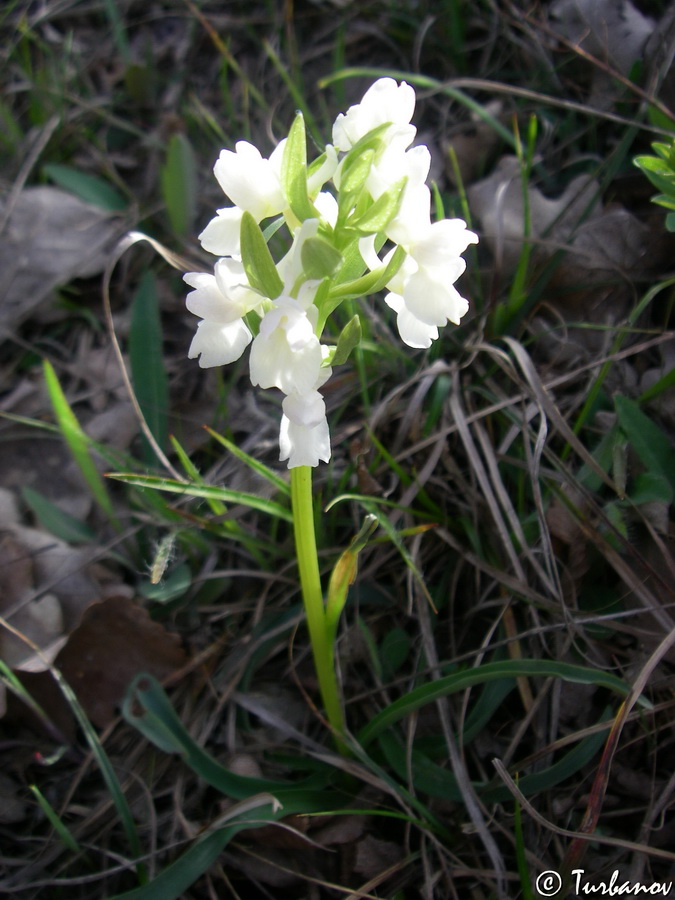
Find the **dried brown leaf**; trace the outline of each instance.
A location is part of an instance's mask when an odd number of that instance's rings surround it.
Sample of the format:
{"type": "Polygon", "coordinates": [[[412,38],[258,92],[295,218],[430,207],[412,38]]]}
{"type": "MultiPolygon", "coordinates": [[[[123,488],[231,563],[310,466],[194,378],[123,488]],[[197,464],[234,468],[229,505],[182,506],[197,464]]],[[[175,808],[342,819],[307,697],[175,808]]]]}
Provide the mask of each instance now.
{"type": "MultiPolygon", "coordinates": [[[[73,195],[50,185],[25,188],[19,195],[10,211],[4,230],[0,236],[0,295],[4,296],[0,310],[0,336],[9,334],[49,298],[53,289],[77,277],[90,277],[103,271],[110,248],[121,232],[119,217],[82,201],[73,195]]],[[[0,203],[0,221],[6,213],[5,203],[0,203]]]]}
{"type": "Polygon", "coordinates": [[[104,727],[116,717],[118,707],[131,680],[139,673],[146,672],[161,680],[185,664],[186,658],[178,636],[170,633],[159,623],[152,620],[147,611],[134,601],[124,597],[116,597],[92,605],[84,613],[81,624],[73,631],[55,663],[75,692],[81,704],[94,724],[104,727]]]}

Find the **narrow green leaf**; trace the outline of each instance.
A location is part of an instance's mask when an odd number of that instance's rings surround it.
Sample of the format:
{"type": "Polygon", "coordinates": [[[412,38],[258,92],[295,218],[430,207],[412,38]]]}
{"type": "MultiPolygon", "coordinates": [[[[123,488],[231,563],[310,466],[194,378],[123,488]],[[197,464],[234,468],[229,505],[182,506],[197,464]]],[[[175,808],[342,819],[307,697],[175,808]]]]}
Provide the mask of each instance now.
{"type": "MultiPolygon", "coordinates": [[[[407,783],[412,768],[412,781],[416,792],[446,800],[461,801],[463,796],[454,773],[439,765],[417,749],[413,749],[409,760],[406,749],[392,733],[378,735],[378,744],[396,775],[407,783]]],[[[519,787],[527,797],[549,789],[574,776],[594,758],[606,739],[606,734],[601,732],[586,737],[550,766],[543,770],[522,775],[519,779],[519,787]]],[[[506,802],[512,795],[503,783],[473,781],[472,787],[485,803],[506,802]]]]}
{"type": "Polygon", "coordinates": [[[237,804],[230,810],[232,823],[217,829],[208,828],[187,851],[160,873],[148,884],[115,896],[110,900],[179,900],[196,880],[209,869],[232,838],[240,831],[276,820],[286,814],[285,807],[277,808],[274,797],[262,795],[242,804],[237,804]],[[250,807],[241,811],[237,808],[242,806],[250,807]]]}
{"type": "Polygon", "coordinates": [[[613,398],[619,425],[635,450],[646,469],[651,473],[660,475],[669,481],[671,488],[675,489],[675,452],[669,439],[651,419],[642,411],[637,403],[617,393],[613,398]]]}
{"type": "Polygon", "coordinates": [[[85,202],[90,203],[105,210],[115,212],[127,209],[129,205],[128,201],[114,188],[107,182],[99,177],[84,173],[72,167],[56,163],[47,163],[42,167],[42,171],[52,182],[75,195],[85,202]]]}
{"type": "Polygon", "coordinates": [[[115,479],[131,485],[188,496],[220,500],[227,503],[244,505],[285,521],[292,522],[292,514],[288,509],[273,501],[268,500],[253,494],[210,485],[187,483],[155,476],[145,476],[132,473],[114,473],[106,473],[106,477],[115,479]]]}
{"type": "MultiPolygon", "coordinates": [[[[132,857],[139,858],[143,855],[139,836],[131,810],[111,762],[97,734],[72,689],[57,669],[53,668],[51,671],[67,701],[84,735],[104,781],[112,802],[119,816],[131,850],[132,857]]],[[[148,876],[145,863],[137,862],[136,869],[139,881],[144,884],[148,876]]]]}
{"type": "MultiPolygon", "coordinates": [[[[461,671],[420,686],[392,703],[370,721],[359,733],[359,742],[364,746],[385,729],[411,712],[444,696],[476,685],[503,678],[549,676],[558,677],[566,681],[607,687],[625,696],[630,688],[623,681],[610,673],[575,665],[542,659],[538,660],[507,660],[484,664],[478,667],[461,671]]],[[[643,705],[649,705],[649,701],[643,700],[643,705]]]]}
{"type": "Polygon", "coordinates": [[[36,719],[42,723],[46,731],[50,733],[58,740],[62,739],[65,744],[65,739],[60,734],[56,735],[56,729],[47,714],[26,689],[23,684],[11,668],[0,657],[0,682],[5,689],[10,691],[24,703],[32,712],[36,719]]]}
{"type": "Polygon", "coordinates": [[[168,753],[177,753],[189,767],[207,783],[229,797],[242,801],[261,792],[269,792],[283,804],[283,809],[271,814],[272,819],[295,813],[321,810],[333,807],[338,796],[323,789],[332,771],[327,767],[297,783],[280,780],[244,776],[232,772],[222,765],[192,738],[179,718],[159,682],[149,674],[140,674],[131,682],[123,702],[122,713],[125,719],[161,750],[168,753]]]}
{"type": "MultiPolygon", "coordinates": [[[[169,439],[187,476],[195,483],[201,484],[205,484],[199,472],[187,453],[177,440],[174,435],[170,435],[169,439]]],[[[228,508],[221,501],[211,498],[207,498],[208,505],[215,516],[224,516],[228,508]]]]}
{"type": "Polygon", "coordinates": [[[43,370],[46,384],[59,429],[95,500],[112,522],[116,522],[111,501],[104,483],[95,466],[89,452],[90,441],[81,428],[64,394],[53,366],[48,361],[43,360],[43,370]]]}
{"type": "Polygon", "coordinates": [[[232,837],[247,825],[243,824],[238,826],[233,825],[216,832],[197,842],[177,859],[155,877],[150,883],[110,898],[110,900],[179,900],[191,885],[213,864],[232,837]]]}
{"type": "Polygon", "coordinates": [[[339,302],[349,297],[360,297],[378,292],[383,289],[394,276],[404,261],[406,254],[402,247],[398,246],[387,264],[351,281],[341,283],[335,286],[330,292],[331,300],[339,302]]]}
{"type": "Polygon", "coordinates": [[[632,504],[636,506],[653,502],[672,503],[673,499],[673,490],[671,484],[664,476],[659,473],[646,471],[638,475],[634,480],[630,491],[629,498],[632,504]]]}
{"type": "Polygon", "coordinates": [[[384,678],[388,679],[394,676],[398,670],[408,658],[412,644],[411,638],[405,629],[398,627],[389,630],[382,640],[379,649],[380,662],[384,678]]]}
{"type": "Polygon", "coordinates": [[[172,228],[179,235],[184,237],[192,232],[196,214],[198,191],[197,166],[194,152],[188,137],[182,133],[175,133],[169,140],[165,162],[161,169],[160,178],[162,194],[172,228]]]}
{"type": "MultiPolygon", "coordinates": [[[[137,398],[147,424],[160,447],[164,448],[167,443],[167,421],[169,402],[168,380],[164,363],[162,331],[155,275],[149,270],[145,270],[132,301],[129,341],[129,351],[132,381],[137,398]]],[[[144,453],[147,463],[155,462],[154,452],[146,441],[144,453]]]]}
{"type": "Polygon", "coordinates": [[[217,441],[238,459],[246,464],[250,469],[273,485],[276,489],[285,496],[290,497],[290,488],[288,482],[263,463],[251,456],[241,449],[234,443],[209,427],[205,425],[205,430],[217,441]]]}
{"type": "Polygon", "coordinates": [[[25,501],[35,515],[41,526],[51,533],[68,543],[78,543],[90,541],[96,539],[96,532],[84,522],[61,509],[39,492],[29,487],[22,487],[22,494],[25,501]]]}
{"type": "Polygon", "coordinates": [[[280,295],[283,289],[283,283],[278,273],[274,262],[262,232],[258,224],[249,212],[244,212],[241,223],[241,250],[243,263],[249,283],[252,287],[268,298],[274,299],[280,295]]]}
{"type": "Polygon", "coordinates": [[[50,803],[40,790],[38,786],[33,784],[28,786],[35,797],[43,812],[65,846],[74,853],[80,852],[80,848],[78,843],[56,812],[50,803]]]}
{"type": "Polygon", "coordinates": [[[156,583],[146,582],[139,587],[139,593],[146,598],[155,602],[164,604],[184,595],[192,585],[192,574],[188,565],[184,563],[177,566],[167,577],[160,580],[156,583]]]}

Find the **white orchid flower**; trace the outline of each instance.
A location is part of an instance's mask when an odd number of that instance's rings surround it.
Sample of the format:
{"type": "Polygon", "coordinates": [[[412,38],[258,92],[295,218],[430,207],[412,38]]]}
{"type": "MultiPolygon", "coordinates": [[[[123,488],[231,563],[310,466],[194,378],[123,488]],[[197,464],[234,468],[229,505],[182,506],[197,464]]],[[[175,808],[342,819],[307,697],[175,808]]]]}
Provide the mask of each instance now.
{"type": "Polygon", "coordinates": [[[250,355],[250,372],[252,384],[265,388],[276,387],[286,394],[294,392],[305,394],[313,390],[319,376],[323,357],[320,342],[314,331],[317,310],[313,305],[306,309],[296,300],[290,297],[283,296],[276,300],[273,307],[266,312],[260,323],[260,329],[252,344],[250,355]]]}
{"type": "Polygon", "coordinates": [[[200,366],[209,367],[231,363],[239,358],[252,339],[252,335],[243,317],[260,306],[262,299],[248,284],[242,263],[232,259],[221,259],[215,264],[214,275],[203,273],[186,273],[183,280],[195,289],[187,294],[186,303],[188,310],[202,319],[188,351],[189,358],[199,357],[200,366]]]}
{"type": "Polygon", "coordinates": [[[409,124],[413,114],[415,105],[415,93],[413,88],[405,82],[398,83],[392,78],[385,77],[377,80],[365,93],[360,103],[350,107],[346,114],[339,114],[333,126],[333,145],[341,151],[348,151],[363,137],[376,127],[388,123],[399,127],[399,133],[406,136],[408,146],[414,138],[416,131],[415,127],[409,124]]]}
{"type": "Polygon", "coordinates": [[[248,142],[240,141],[235,144],[235,152],[223,148],[214,167],[214,173],[223,191],[240,210],[247,211],[259,222],[266,218],[279,214],[287,207],[281,184],[281,165],[286,141],[282,139],[268,159],[264,159],[257,148],[248,142]]]}

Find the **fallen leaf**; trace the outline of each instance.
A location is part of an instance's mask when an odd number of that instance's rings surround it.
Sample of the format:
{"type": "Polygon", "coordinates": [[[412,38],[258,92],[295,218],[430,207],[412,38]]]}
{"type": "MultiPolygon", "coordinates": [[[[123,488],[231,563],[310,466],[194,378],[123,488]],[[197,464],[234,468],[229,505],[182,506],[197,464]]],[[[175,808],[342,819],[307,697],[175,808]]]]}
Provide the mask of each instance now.
{"type": "Polygon", "coordinates": [[[0,223],[6,222],[0,232],[0,295],[4,297],[0,310],[0,336],[7,336],[48,299],[55,288],[77,278],[91,277],[103,271],[111,248],[124,230],[121,218],[85,202],[67,192],[51,186],[36,186],[23,189],[9,209],[7,200],[0,204],[0,223]]]}
{"type": "Polygon", "coordinates": [[[138,673],[147,672],[161,680],[185,664],[186,656],[180,645],[180,637],[170,633],[159,623],[152,620],[147,611],[136,602],[125,597],[115,597],[92,605],[84,613],[81,623],[71,634],[66,645],[57,656],[55,663],[73,689],[91,721],[99,727],[104,727],[113,720],[130,682],[138,673]]]}
{"type": "Polygon", "coordinates": [[[627,75],[635,61],[642,58],[643,49],[655,26],[654,20],[644,15],[628,0],[556,0],[550,5],[549,12],[552,29],[571,43],[579,46],[586,52],[603,61],[607,61],[622,73],[627,75]]]}

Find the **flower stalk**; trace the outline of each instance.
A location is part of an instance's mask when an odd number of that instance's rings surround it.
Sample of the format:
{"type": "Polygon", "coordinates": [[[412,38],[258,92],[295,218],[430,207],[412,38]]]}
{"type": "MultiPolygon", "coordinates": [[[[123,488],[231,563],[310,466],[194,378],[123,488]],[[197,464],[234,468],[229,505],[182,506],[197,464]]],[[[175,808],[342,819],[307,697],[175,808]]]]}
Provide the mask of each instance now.
{"type": "Polygon", "coordinates": [[[312,483],[312,466],[299,466],[291,469],[291,494],[296,552],[304,607],[316,671],[323,705],[339,751],[344,754],[347,748],[344,742],[345,720],[338,687],[334,657],[334,645],[329,635],[319,569],[315,534],[312,483]]]}

